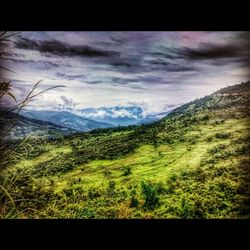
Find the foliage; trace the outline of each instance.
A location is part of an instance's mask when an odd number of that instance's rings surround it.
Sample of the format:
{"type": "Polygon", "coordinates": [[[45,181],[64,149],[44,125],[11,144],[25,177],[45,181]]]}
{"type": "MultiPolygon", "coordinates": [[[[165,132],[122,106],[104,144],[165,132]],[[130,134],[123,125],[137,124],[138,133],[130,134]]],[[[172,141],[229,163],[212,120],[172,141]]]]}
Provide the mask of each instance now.
{"type": "Polygon", "coordinates": [[[157,187],[150,183],[145,182],[141,182],[142,192],[143,195],[145,200],[144,207],[146,209],[152,210],[159,205],[159,198],[157,194],[157,187]]]}
{"type": "Polygon", "coordinates": [[[131,171],[131,167],[129,166],[125,167],[123,170],[123,174],[121,175],[126,176],[127,176],[131,174],[132,172],[131,171]]]}

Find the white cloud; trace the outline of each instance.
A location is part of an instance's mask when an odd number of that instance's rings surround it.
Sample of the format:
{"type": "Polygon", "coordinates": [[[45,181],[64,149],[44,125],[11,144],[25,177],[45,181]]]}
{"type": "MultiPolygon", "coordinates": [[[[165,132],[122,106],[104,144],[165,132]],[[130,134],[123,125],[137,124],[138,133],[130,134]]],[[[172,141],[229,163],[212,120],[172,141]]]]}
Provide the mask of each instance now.
{"type": "Polygon", "coordinates": [[[102,110],[97,110],[93,113],[89,114],[90,117],[95,118],[103,118],[108,115],[106,111],[102,110]]]}
{"type": "Polygon", "coordinates": [[[113,109],[111,110],[112,112],[111,116],[115,118],[120,117],[125,117],[132,118],[136,119],[137,117],[137,116],[132,114],[132,113],[125,109],[122,109],[116,110],[113,109]]]}

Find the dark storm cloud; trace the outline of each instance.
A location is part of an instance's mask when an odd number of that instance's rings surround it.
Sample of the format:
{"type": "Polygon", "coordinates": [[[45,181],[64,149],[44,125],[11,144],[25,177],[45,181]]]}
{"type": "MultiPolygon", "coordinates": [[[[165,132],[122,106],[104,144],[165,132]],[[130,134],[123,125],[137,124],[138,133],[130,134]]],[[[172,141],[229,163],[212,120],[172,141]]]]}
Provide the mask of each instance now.
{"type": "Polygon", "coordinates": [[[85,82],[83,83],[91,84],[95,84],[104,83],[104,81],[96,80],[87,80],[86,77],[87,79],[86,75],[80,74],[67,74],[59,72],[55,73],[56,77],[66,80],[82,80],[85,82]]]}
{"type": "MultiPolygon", "coordinates": [[[[249,54],[246,50],[245,45],[243,48],[240,42],[235,44],[228,44],[224,45],[208,43],[201,43],[197,48],[183,47],[167,47],[161,46],[157,47],[151,52],[138,49],[135,51],[130,51],[130,49],[126,47],[119,47],[118,45],[126,44],[127,38],[112,35],[108,37],[114,46],[110,45],[110,50],[106,49],[105,46],[98,47],[83,45],[73,45],[57,40],[32,40],[28,38],[20,38],[15,43],[18,49],[36,50],[49,57],[55,56],[77,56],[87,58],[93,58],[91,62],[95,64],[94,66],[96,70],[101,69],[98,65],[102,65],[109,66],[108,71],[116,71],[118,72],[132,74],[137,73],[139,74],[153,71],[166,72],[181,72],[202,71],[201,65],[194,62],[202,62],[213,65],[218,66],[235,63],[238,63],[242,65],[249,65],[249,54]],[[150,55],[151,59],[146,59],[147,55],[150,55]]],[[[240,39],[248,39],[249,34],[242,33],[240,39]]],[[[64,77],[69,80],[80,78],[72,76],[64,77]]],[[[100,83],[94,80],[90,83],[100,83]]],[[[46,68],[50,67],[48,63],[46,68]]],[[[56,64],[50,66],[56,67],[56,64]]],[[[136,46],[140,43],[141,39],[136,46]]]]}
{"type": "MultiPolygon", "coordinates": [[[[207,43],[203,43],[197,48],[184,47],[180,48],[171,48],[159,47],[160,51],[156,52],[150,53],[151,55],[156,56],[162,57],[168,59],[178,59],[195,60],[199,61],[200,60],[205,60],[228,59],[233,58],[238,59],[236,58],[244,57],[248,52],[246,46],[239,43],[240,44],[230,44],[224,45],[207,43]]],[[[247,34],[243,36],[250,36],[247,34]]]]}
{"type": "Polygon", "coordinates": [[[243,68],[248,68],[249,71],[250,69],[250,54],[247,55],[241,58],[239,58],[232,60],[232,63],[238,64],[239,65],[243,68]]]}
{"type": "Polygon", "coordinates": [[[165,70],[168,72],[178,72],[193,71],[202,72],[202,63],[211,65],[216,66],[235,65],[237,64],[243,67],[250,67],[250,37],[249,33],[242,33],[238,37],[238,42],[232,43],[231,41],[227,44],[222,44],[202,43],[196,48],[187,47],[173,48],[167,48],[162,46],[157,49],[159,50],[148,54],[156,59],[147,62],[152,64],[152,68],[156,70],[165,70]],[[174,63],[170,63],[163,60],[175,60],[178,64],[174,63]],[[191,62],[194,65],[190,65],[191,62]]]}
{"type": "Polygon", "coordinates": [[[72,45],[68,44],[55,40],[40,41],[36,40],[31,40],[27,38],[19,38],[15,43],[16,47],[20,49],[35,50],[39,51],[41,53],[46,53],[55,55],[60,56],[74,56],[91,57],[89,58],[96,57],[109,57],[118,56],[119,54],[118,52],[109,50],[103,50],[85,45],[72,45]]]}
{"type": "Polygon", "coordinates": [[[117,67],[129,67],[129,68],[133,66],[131,63],[124,61],[117,61],[115,62],[111,62],[110,65],[117,67]]]}
{"type": "Polygon", "coordinates": [[[49,69],[53,67],[59,68],[57,67],[62,66],[62,64],[58,64],[53,62],[38,60],[34,60],[22,58],[18,58],[10,57],[11,58],[7,58],[5,59],[13,62],[27,64],[31,64],[36,65],[37,68],[41,68],[42,67],[46,69],[49,69]]]}
{"type": "Polygon", "coordinates": [[[138,82],[138,79],[136,78],[123,78],[113,77],[112,79],[111,77],[111,82],[115,83],[124,84],[136,82],[138,82]]]}
{"type": "Polygon", "coordinates": [[[242,49],[237,45],[220,45],[212,44],[204,43],[206,44],[202,44],[199,48],[195,49],[189,48],[184,48],[183,50],[183,54],[187,59],[196,60],[203,60],[218,59],[231,58],[235,58],[241,56],[242,56],[242,49]]]}
{"type": "Polygon", "coordinates": [[[169,47],[160,46],[158,49],[158,51],[154,51],[146,54],[150,54],[149,55],[157,58],[174,59],[185,59],[186,57],[181,48],[177,48],[169,47]]]}
{"type": "Polygon", "coordinates": [[[122,84],[137,83],[141,82],[142,83],[165,83],[165,81],[162,77],[158,76],[136,76],[138,77],[130,78],[121,78],[115,77],[111,79],[112,82],[118,84],[122,84]]]}
{"type": "Polygon", "coordinates": [[[141,67],[143,60],[143,54],[132,55],[128,52],[129,53],[123,53],[127,55],[125,56],[121,55],[121,56],[113,58],[110,60],[109,64],[116,67],[126,68],[137,67],[141,67]]]}
{"type": "Polygon", "coordinates": [[[81,74],[76,74],[72,75],[59,72],[58,73],[57,71],[56,76],[63,79],[72,80],[85,79],[86,77],[85,75],[81,74]]]}
{"type": "Polygon", "coordinates": [[[163,78],[159,76],[140,76],[137,78],[139,82],[140,81],[146,83],[160,83],[165,82],[163,78]]]}
{"type": "Polygon", "coordinates": [[[117,57],[105,62],[106,63],[111,66],[110,69],[112,71],[116,71],[124,73],[138,73],[147,72],[149,69],[143,65],[143,61],[142,56],[137,56],[139,57],[130,56],[132,57],[127,56],[126,58],[117,57]]]}
{"type": "Polygon", "coordinates": [[[88,84],[97,84],[104,83],[104,81],[96,80],[92,80],[94,81],[84,81],[88,84]]]}
{"type": "Polygon", "coordinates": [[[164,70],[170,72],[178,72],[193,71],[197,70],[197,67],[192,66],[188,66],[179,64],[170,63],[165,61],[157,60],[150,60],[148,62],[154,70],[164,70]]]}
{"type": "Polygon", "coordinates": [[[115,70],[126,73],[139,73],[156,71],[175,72],[179,72],[194,71],[198,70],[198,67],[190,64],[188,66],[186,61],[182,61],[181,63],[171,63],[164,60],[158,58],[154,59],[148,60],[143,59],[143,57],[140,57],[136,58],[125,58],[127,59],[116,58],[116,60],[109,63],[113,68],[115,70]]]}

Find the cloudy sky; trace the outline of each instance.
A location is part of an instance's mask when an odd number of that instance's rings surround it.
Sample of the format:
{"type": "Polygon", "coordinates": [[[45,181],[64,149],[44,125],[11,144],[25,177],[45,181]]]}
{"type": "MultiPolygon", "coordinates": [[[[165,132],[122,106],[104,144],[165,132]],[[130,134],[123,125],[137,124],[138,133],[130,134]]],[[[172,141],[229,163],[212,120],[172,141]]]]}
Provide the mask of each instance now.
{"type": "Polygon", "coordinates": [[[19,99],[23,98],[28,91],[38,80],[44,80],[40,89],[62,84],[66,88],[57,88],[39,97],[32,104],[31,109],[55,110],[69,108],[76,112],[80,109],[119,106],[138,106],[144,109],[145,114],[149,114],[168,110],[176,106],[211,93],[222,87],[250,80],[250,32],[21,32],[13,41],[4,54],[4,60],[5,66],[12,69],[16,73],[8,73],[5,77],[11,79],[19,99]]]}

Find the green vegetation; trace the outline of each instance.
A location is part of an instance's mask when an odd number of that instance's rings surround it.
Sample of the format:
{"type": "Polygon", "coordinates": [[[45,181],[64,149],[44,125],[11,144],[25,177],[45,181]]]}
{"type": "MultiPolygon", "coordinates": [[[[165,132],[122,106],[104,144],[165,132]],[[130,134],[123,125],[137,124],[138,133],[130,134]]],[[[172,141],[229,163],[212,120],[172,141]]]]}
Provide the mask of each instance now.
{"type": "Polygon", "coordinates": [[[77,133],[57,139],[30,139],[12,142],[7,145],[1,161],[0,196],[0,218],[250,218],[249,167],[249,141],[250,120],[248,107],[250,103],[249,98],[241,88],[249,90],[249,83],[233,86],[234,92],[229,88],[182,106],[160,121],[153,124],[105,129],[100,129],[86,133],[77,133]]]}

